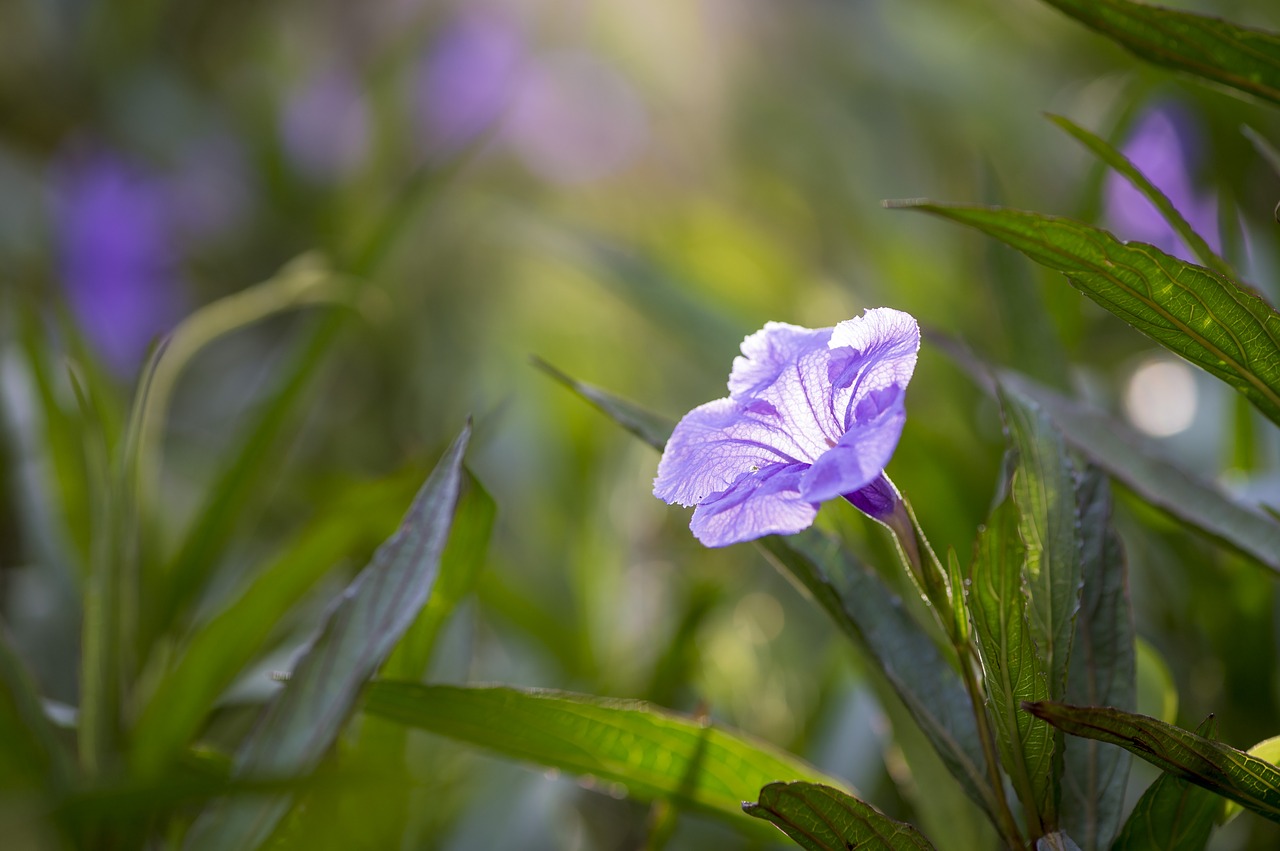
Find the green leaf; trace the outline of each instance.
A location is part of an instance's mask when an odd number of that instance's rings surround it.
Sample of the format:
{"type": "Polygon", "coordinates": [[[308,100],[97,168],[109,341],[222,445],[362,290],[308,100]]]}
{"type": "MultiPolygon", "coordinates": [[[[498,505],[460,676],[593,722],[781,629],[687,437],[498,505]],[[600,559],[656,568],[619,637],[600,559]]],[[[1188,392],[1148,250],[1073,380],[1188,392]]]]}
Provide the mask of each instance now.
{"type": "Polygon", "coordinates": [[[1263,135],[1246,124],[1241,129],[1242,134],[1249,140],[1259,154],[1268,164],[1276,175],[1280,177],[1280,151],[1263,135]]]}
{"type": "Polygon", "coordinates": [[[1224,744],[1152,718],[1107,707],[1085,707],[1047,702],[1026,704],[1026,709],[1068,733],[1118,745],[1167,772],[1208,789],[1274,821],[1280,821],[1280,769],[1270,763],[1224,744]]]}
{"type": "Polygon", "coordinates": [[[864,851],[933,851],[934,846],[912,825],[889,818],[874,807],[836,789],[807,782],[771,783],[760,790],[758,803],[743,803],[742,808],[747,814],[773,823],[800,846],[811,851],[845,851],[855,848],[864,851]]]}
{"type": "Polygon", "coordinates": [[[179,755],[197,731],[217,698],[267,645],[283,617],[343,558],[368,551],[390,532],[394,517],[411,498],[422,472],[414,468],[403,474],[347,488],[338,499],[323,508],[276,558],[266,564],[243,591],[190,637],[143,707],[138,720],[131,754],[133,765],[142,776],[151,776],[179,755]]]}
{"type": "MultiPolygon", "coordinates": [[[[238,777],[280,777],[304,774],[315,767],[338,736],[364,684],[380,666],[428,600],[445,546],[462,481],[462,458],[470,436],[469,424],[454,442],[417,495],[399,530],[376,552],[371,562],[339,597],[313,641],[297,663],[286,687],[276,696],[252,734],[243,743],[237,755],[234,774],[238,777]]],[[[218,805],[204,811],[189,831],[185,847],[193,851],[254,848],[266,840],[289,806],[286,798],[218,805]]]]}
{"type": "MultiPolygon", "coordinates": [[[[1274,765],[1280,764],[1280,735],[1262,741],[1247,750],[1249,754],[1264,760],[1274,765]]],[[[1233,819],[1242,811],[1242,807],[1233,801],[1227,801],[1221,812],[1220,821],[1225,824],[1233,819]]]]}
{"type": "MultiPolygon", "coordinates": [[[[1082,539],[1082,595],[1068,677],[1067,700],[1075,704],[1112,706],[1128,711],[1136,711],[1136,656],[1133,618],[1129,599],[1125,556],[1120,538],[1111,523],[1111,496],[1107,478],[1095,467],[1085,467],[1077,486],[1082,539]]],[[[1060,825],[1088,851],[1107,848],[1119,825],[1131,756],[1121,749],[1088,739],[1070,738],[1065,741],[1065,767],[1060,825]]]]}
{"type": "Polygon", "coordinates": [[[1022,702],[1044,700],[1049,692],[1046,664],[1038,652],[1027,617],[1027,601],[1022,588],[1026,553],[1019,535],[1019,513],[1011,502],[1005,501],[997,508],[979,536],[972,568],[969,607],[974,623],[1001,759],[1025,811],[1030,835],[1039,837],[1054,820],[1057,775],[1054,769],[1055,737],[1052,727],[1020,710],[1022,702]]]}
{"type": "MultiPolygon", "coordinates": [[[[1232,499],[1214,485],[1194,477],[1168,458],[1149,440],[1117,420],[1051,390],[1018,373],[1002,369],[996,373],[1000,384],[1036,401],[1075,448],[1147,501],[1187,524],[1235,548],[1273,570],[1280,572],[1280,524],[1272,517],[1232,499]]],[[[996,385],[987,367],[954,340],[935,334],[929,336],[934,346],[946,352],[982,386],[994,395],[996,385]]]]}
{"type": "Polygon", "coordinates": [[[742,828],[752,824],[742,819],[741,802],[755,797],[761,787],[779,780],[802,779],[839,787],[846,785],[776,747],[701,719],[678,715],[641,702],[545,690],[529,690],[498,686],[446,686],[379,680],[366,688],[364,712],[481,747],[508,757],[625,787],[626,793],[641,799],[667,799],[678,805],[724,818],[742,828]]]}
{"type": "MultiPolygon", "coordinates": [[[[1203,851],[1209,840],[1221,799],[1206,789],[1166,773],[1156,779],[1137,802],[1122,830],[1111,847],[1112,851],[1203,851]]],[[[1212,716],[1196,731],[1199,735],[1210,737],[1215,726],[1212,716]]]]}
{"type": "Polygon", "coordinates": [[[1214,816],[1221,802],[1219,798],[1208,790],[1168,774],[1162,774],[1146,791],[1136,804],[1122,830],[1111,847],[1113,851],[1203,851],[1207,844],[1214,825],[1214,816]]]}
{"type": "Polygon", "coordinates": [[[1048,119],[1091,150],[1096,156],[1130,182],[1155,208],[1204,265],[1229,278],[1233,278],[1237,275],[1230,265],[1211,248],[1208,244],[1192,227],[1164,193],[1157,187],[1124,155],[1101,138],[1062,116],[1049,114],[1048,119]]]}
{"type": "Polygon", "coordinates": [[[876,576],[836,542],[814,529],[786,537],[768,536],[757,543],[775,565],[801,587],[870,659],[890,684],[945,763],[971,798],[992,815],[999,809],[988,779],[987,764],[981,752],[973,708],[959,677],[923,629],[905,612],[900,600],[876,576]]]}
{"type": "Polygon", "coordinates": [[[1065,691],[1075,618],[1079,608],[1081,577],[1081,542],[1078,535],[1079,520],[1072,465],[1061,433],[1035,403],[1007,392],[1000,396],[1011,440],[1018,456],[1011,491],[1018,513],[1018,530],[1026,549],[1025,571],[1030,602],[1027,612],[1033,639],[1044,660],[1050,699],[1061,699],[1065,691]]]}
{"type": "Polygon", "coordinates": [[[1113,40],[1141,59],[1163,67],[1197,76],[1276,103],[1280,103],[1280,38],[1269,32],[1243,27],[1221,19],[1120,0],[1045,0],[1049,4],[1113,40]]]}
{"type": "Polygon", "coordinates": [[[1175,723],[1178,715],[1179,697],[1172,673],[1160,652],[1145,639],[1138,637],[1136,643],[1137,698],[1135,711],[1155,717],[1168,723],[1175,723]]]}
{"type": "Polygon", "coordinates": [[[1063,273],[1077,289],[1148,336],[1237,389],[1274,422],[1280,425],[1280,315],[1255,292],[1216,272],[1182,261],[1144,243],[1124,243],[1108,232],[1068,219],[997,207],[938,204],[926,201],[889,202],[891,206],[919,209],[975,228],[1017,249],[1039,263],[1063,273]]]}

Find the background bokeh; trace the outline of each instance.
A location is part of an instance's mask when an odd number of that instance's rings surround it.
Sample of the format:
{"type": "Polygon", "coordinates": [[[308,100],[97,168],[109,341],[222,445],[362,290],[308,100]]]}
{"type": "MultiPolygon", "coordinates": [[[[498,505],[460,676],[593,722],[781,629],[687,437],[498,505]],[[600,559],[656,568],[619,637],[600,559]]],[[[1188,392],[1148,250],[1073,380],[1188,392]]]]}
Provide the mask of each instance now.
{"type": "MultiPolygon", "coordinates": [[[[531,355],[672,418],[720,394],[739,340],[769,320],[828,326],[879,304],[902,309],[987,356],[1125,416],[1188,466],[1249,499],[1280,506],[1280,445],[1273,428],[1216,381],[1176,362],[1052,275],[980,236],[880,203],[914,196],[1015,206],[1077,217],[1182,252],[1151,210],[1040,114],[1058,112],[1120,145],[1274,304],[1277,300],[1280,182],[1240,129],[1280,141],[1276,111],[1145,65],[1036,0],[723,0],[587,3],[548,0],[309,2],[9,0],[0,4],[0,409],[3,413],[0,581],[3,622],[48,697],[75,706],[84,527],[58,500],[60,454],[79,452],[48,428],[48,405],[76,409],[66,367],[102,376],[104,422],[124,415],[149,344],[197,308],[269,278],[304,253],[343,276],[343,305],[303,307],[235,331],[196,356],[174,392],[152,525],[157,548],[176,546],[256,412],[311,361],[296,404],[217,556],[217,579],[194,610],[197,623],[312,517],[368,482],[419,480],[470,413],[478,431],[469,464],[498,504],[498,524],[478,591],[450,625],[432,680],[509,682],[644,699],[711,715],[793,750],[852,783],[891,816],[917,818],[920,796],[942,795],[937,766],[905,764],[892,718],[831,626],[750,547],[706,552],[687,533],[687,514],[650,496],[656,456],[531,366],[531,355]],[[53,375],[59,398],[40,398],[38,371],[53,375]]],[[[1159,714],[1176,687],[1178,721],[1191,726],[1217,712],[1223,740],[1242,748],[1280,732],[1276,582],[1261,567],[1186,530],[1121,492],[1119,510],[1143,655],[1144,711],[1159,714]]],[[[648,815],[641,805],[421,735],[407,848],[636,848],[648,815]]],[[[936,547],[968,556],[999,476],[1003,444],[997,407],[927,342],[908,399],[909,423],[889,472],[914,504],[936,547]]],[[[233,745],[329,598],[377,541],[353,542],[256,669],[227,694],[206,736],[212,745],[233,745]]],[[[819,519],[875,564],[891,564],[887,539],[847,505],[827,505],[819,519]]],[[[361,799],[325,838],[338,847],[379,847],[375,799],[361,799]]],[[[1280,30],[1280,6],[1209,0],[1174,5],[1280,30]]],[[[670,848],[734,847],[743,840],[712,823],[683,816],[670,848]]],[[[1215,848],[1275,847],[1277,831],[1248,814],[1217,836],[1215,848]]],[[[929,830],[954,849],[975,838],[929,830]]],[[[1135,790],[1153,775],[1135,766],[1135,790]]]]}

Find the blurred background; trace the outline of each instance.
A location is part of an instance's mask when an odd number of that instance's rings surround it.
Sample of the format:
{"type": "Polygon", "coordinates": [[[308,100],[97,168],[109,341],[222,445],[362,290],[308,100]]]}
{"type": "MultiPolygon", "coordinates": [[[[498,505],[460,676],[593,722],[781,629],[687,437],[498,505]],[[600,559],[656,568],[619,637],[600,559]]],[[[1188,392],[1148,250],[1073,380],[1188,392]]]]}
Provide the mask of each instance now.
{"type": "MultiPolygon", "coordinates": [[[[971,232],[880,205],[888,197],[996,203],[1080,218],[1190,257],[1149,207],[1040,114],[1060,113],[1122,147],[1244,276],[1277,303],[1280,180],[1241,131],[1244,125],[1280,145],[1276,111],[1147,66],[1037,0],[713,0],[592,4],[551,0],[308,2],[0,0],[0,456],[0,600],[4,625],[46,695],[59,706],[75,706],[89,507],[72,473],[97,434],[119,429],[149,346],[199,308],[271,278],[298,258],[332,272],[342,294],[232,330],[195,356],[173,389],[149,527],[153,558],[164,559],[222,486],[229,461],[267,411],[286,411],[234,499],[237,513],[205,551],[212,582],[187,603],[185,619],[156,615],[173,648],[315,518],[377,515],[348,539],[252,670],[225,692],[204,740],[230,751],[332,594],[364,561],[469,413],[478,428],[469,463],[499,509],[479,588],[450,625],[429,677],[436,681],[498,681],[644,699],[713,716],[796,752],[853,783],[888,814],[948,830],[922,797],[959,799],[881,701],[846,642],[751,547],[704,551],[687,532],[688,513],[650,496],[657,456],[531,366],[531,355],[673,419],[720,395],[739,341],[769,319],[826,327],[877,305],[904,309],[984,356],[1115,411],[1192,469],[1250,500],[1280,506],[1280,443],[1273,428],[1221,384],[1171,358],[1048,272],[971,232]],[[69,375],[99,389],[86,410],[69,375]]],[[[1280,732],[1276,583],[1261,567],[1190,532],[1117,489],[1142,654],[1142,710],[1191,726],[1217,712],[1223,740],[1242,748],[1280,732]]],[[[424,735],[415,737],[412,823],[394,826],[407,848],[637,848],[649,817],[643,806],[424,735]]],[[[968,556],[998,479],[1003,444],[997,407],[927,343],[908,397],[908,425],[889,473],[913,502],[936,548],[968,556]]],[[[887,539],[847,505],[831,504],[819,519],[875,565],[891,565],[887,539]]],[[[335,847],[390,847],[367,796],[328,828],[335,847]]],[[[745,847],[744,840],[714,823],[682,815],[669,848],[745,847]]],[[[1280,8],[1262,2],[1170,3],[1277,30],[1280,8]]],[[[1214,848],[1275,847],[1277,831],[1248,814],[1218,834],[1214,848]]],[[[949,848],[984,841],[954,826],[949,848]]],[[[1135,766],[1135,791],[1155,775],[1135,766]]]]}

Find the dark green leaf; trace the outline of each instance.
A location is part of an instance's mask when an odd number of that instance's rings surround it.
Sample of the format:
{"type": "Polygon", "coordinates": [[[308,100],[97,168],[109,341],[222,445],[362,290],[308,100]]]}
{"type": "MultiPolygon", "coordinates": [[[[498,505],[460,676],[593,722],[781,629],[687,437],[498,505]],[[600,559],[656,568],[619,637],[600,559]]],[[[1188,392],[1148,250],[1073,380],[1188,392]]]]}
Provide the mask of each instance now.
{"type": "Polygon", "coordinates": [[[1203,851],[1207,844],[1214,824],[1214,817],[1221,803],[1220,799],[1208,790],[1168,774],[1162,774],[1147,790],[1139,800],[1112,846],[1112,851],[1203,851]]]}
{"type": "Polygon", "coordinates": [[[1153,718],[1106,707],[1086,707],[1045,702],[1026,704],[1027,710],[1071,734],[1117,744],[1172,775],[1191,781],[1275,821],[1280,821],[1280,769],[1270,763],[1231,747],[1153,718]]]}
{"type": "MultiPolygon", "coordinates": [[[[1112,847],[1112,851],[1202,851],[1207,845],[1221,800],[1210,791],[1166,773],[1159,776],[1138,801],[1112,847]]],[[[1209,737],[1214,726],[1212,716],[1197,730],[1198,734],[1209,737]]]]}
{"type": "Polygon", "coordinates": [[[971,576],[969,608],[972,615],[1002,762],[1023,805],[1031,835],[1041,835],[1054,818],[1057,776],[1054,770],[1055,734],[1050,726],[1020,710],[1023,701],[1044,700],[1049,692],[1045,663],[1038,653],[1027,618],[1027,601],[1023,589],[1023,574],[1026,552],[1019,535],[1019,513],[1011,502],[1005,501],[995,511],[978,538],[971,576]]]}
{"type": "Polygon", "coordinates": [[[406,473],[348,488],[337,500],[322,509],[277,558],[267,563],[240,595],[194,633],[150,697],[139,716],[132,751],[133,766],[144,776],[151,776],[179,754],[198,730],[214,701],[264,648],[283,617],[341,558],[368,551],[392,529],[393,519],[411,497],[422,472],[413,468],[406,473]]]}
{"type": "Polygon", "coordinates": [[[1180,260],[1148,244],[1122,242],[1108,232],[1072,220],[1004,208],[936,204],[925,200],[890,204],[922,210],[975,228],[1019,250],[1037,262],[1063,273],[1077,289],[1151,338],[1236,388],[1274,422],[1280,425],[1280,315],[1253,291],[1218,273],[1180,260]]]}
{"type": "MultiPolygon", "coordinates": [[[[470,434],[469,424],[454,442],[417,495],[398,532],[376,552],[370,564],[340,596],[308,649],[302,654],[286,686],[272,702],[258,726],[241,747],[234,765],[237,777],[281,777],[302,774],[313,768],[333,743],[351,711],[365,681],[378,669],[428,600],[447,539],[462,480],[461,462],[470,434]]],[[[187,837],[187,849],[249,849],[265,841],[289,805],[286,799],[266,799],[212,807],[200,815],[187,837]]]]}
{"type": "Polygon", "coordinates": [[[1269,32],[1239,26],[1220,19],[1121,0],[1045,0],[1051,5],[1115,41],[1140,58],[1157,65],[1197,76],[1280,104],[1280,38],[1269,32]]]}
{"type": "MultiPolygon", "coordinates": [[[[1126,562],[1122,544],[1111,522],[1111,498],[1107,479],[1096,467],[1086,467],[1077,486],[1081,521],[1083,586],[1067,688],[1067,701],[1084,705],[1106,705],[1130,711],[1136,710],[1135,636],[1127,584],[1126,562]]],[[[1065,743],[1065,768],[1060,825],[1088,851],[1106,848],[1118,828],[1131,757],[1122,749],[1092,740],[1071,737],[1065,743]]]]}
{"type": "Polygon", "coordinates": [[[367,713],[495,751],[512,758],[623,786],[628,794],[643,799],[668,799],[679,805],[727,818],[741,828],[750,824],[741,817],[741,802],[755,797],[761,787],[779,780],[803,779],[835,786],[844,785],[782,750],[742,734],[720,728],[707,720],[677,715],[645,703],[546,690],[528,690],[496,686],[455,687],[379,680],[367,687],[364,708],[367,713]]]}
{"type": "Polygon", "coordinates": [[[1101,138],[1062,116],[1049,114],[1047,118],[1087,147],[1104,162],[1130,182],[1143,196],[1147,198],[1178,235],[1194,252],[1204,265],[1229,278],[1234,278],[1236,274],[1229,264],[1215,252],[1208,244],[1192,227],[1164,193],[1157,187],[1123,154],[1101,138]]]}
{"type": "MultiPolygon", "coordinates": [[[[1015,372],[1003,370],[998,373],[999,383],[1035,400],[1062,431],[1069,442],[1092,461],[1147,500],[1187,524],[1242,551],[1273,570],[1280,571],[1280,521],[1232,499],[1215,486],[1196,478],[1166,456],[1150,441],[1117,420],[1059,394],[1015,372]]],[[[959,363],[978,383],[994,393],[995,385],[986,367],[953,340],[934,334],[929,340],[959,363]]]]}
{"type": "Polygon", "coordinates": [[[902,850],[931,851],[935,847],[912,825],[891,819],[872,806],[836,789],[807,782],[772,783],[760,789],[758,803],[745,803],[741,806],[747,814],[773,823],[799,845],[809,851],[898,851],[902,850]]]}
{"type": "Polygon", "coordinates": [[[1280,151],[1265,137],[1253,128],[1246,125],[1241,128],[1242,133],[1252,144],[1257,152],[1268,164],[1276,175],[1280,177],[1280,151]]]}
{"type": "Polygon", "coordinates": [[[1072,467],[1062,435],[1036,403],[1006,392],[1000,395],[1012,443],[1018,455],[1011,491],[1018,513],[1018,530],[1026,549],[1025,571],[1030,602],[1027,612],[1033,639],[1044,660],[1050,699],[1060,699],[1064,694],[1073,634],[1073,626],[1079,606],[1081,578],[1079,520],[1072,467]]]}
{"type": "Polygon", "coordinates": [[[833,540],[813,529],[789,537],[769,536],[758,543],[779,569],[798,583],[873,662],[884,675],[952,773],[972,798],[991,815],[999,807],[989,783],[985,760],[981,752],[972,705],[957,674],[925,632],[915,623],[881,580],[833,540]]]}

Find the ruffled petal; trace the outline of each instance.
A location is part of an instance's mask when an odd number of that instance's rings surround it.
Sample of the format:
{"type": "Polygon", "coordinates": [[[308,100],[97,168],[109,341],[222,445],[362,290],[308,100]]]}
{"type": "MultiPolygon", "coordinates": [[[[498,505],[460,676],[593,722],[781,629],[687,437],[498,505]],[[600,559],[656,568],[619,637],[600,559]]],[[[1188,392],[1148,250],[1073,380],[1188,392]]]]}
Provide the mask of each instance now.
{"type": "Polygon", "coordinates": [[[695,408],[678,423],[664,450],[654,483],[654,495],[665,501],[690,506],[727,489],[744,475],[772,465],[806,463],[802,448],[788,433],[779,413],[773,405],[761,400],[742,402],[729,398],[714,401],[695,408]]]}
{"type": "Polygon", "coordinates": [[[707,547],[719,547],[754,539],[770,534],[791,534],[811,526],[819,507],[799,494],[799,483],[806,465],[776,464],[742,476],[730,488],[703,501],[695,510],[690,526],[696,538],[707,547]]]}
{"type": "Polygon", "coordinates": [[[832,350],[829,376],[835,397],[834,408],[845,429],[850,428],[855,420],[854,411],[868,395],[895,385],[905,388],[912,377],[920,344],[920,334],[917,322],[910,314],[889,308],[876,308],[865,311],[863,316],[839,323],[833,331],[829,344],[832,350]]]}
{"type": "Polygon", "coordinates": [[[901,387],[893,385],[866,395],[854,411],[854,422],[836,445],[821,456],[802,477],[801,492],[805,499],[820,502],[857,491],[877,479],[892,456],[899,440],[905,421],[904,393],[901,387]]]}
{"type": "Polygon", "coordinates": [[[753,397],[773,384],[785,368],[793,364],[806,352],[827,348],[833,328],[810,329],[779,322],[768,322],[762,329],[746,337],[741,344],[742,355],[734,359],[727,387],[734,398],[753,397]]]}

